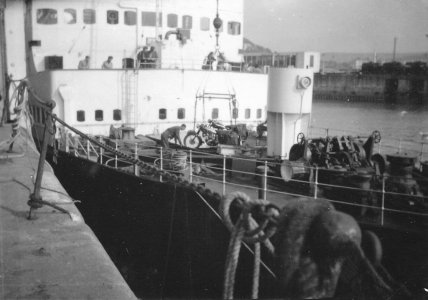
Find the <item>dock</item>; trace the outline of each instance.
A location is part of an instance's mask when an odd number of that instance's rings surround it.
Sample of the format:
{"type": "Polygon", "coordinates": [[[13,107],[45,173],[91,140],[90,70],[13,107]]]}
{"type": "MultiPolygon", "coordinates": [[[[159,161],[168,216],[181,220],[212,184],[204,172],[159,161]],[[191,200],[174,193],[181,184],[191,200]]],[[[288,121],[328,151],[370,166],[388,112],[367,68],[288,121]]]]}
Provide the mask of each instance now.
{"type": "Polygon", "coordinates": [[[29,220],[30,207],[27,203],[34,190],[39,154],[30,136],[23,128],[14,143],[12,152],[8,152],[9,147],[7,142],[10,138],[12,130],[9,123],[0,128],[0,299],[137,299],[93,232],[87,225],[74,203],[56,178],[50,165],[45,162],[41,191],[42,200],[54,204],[33,209],[29,220]]]}

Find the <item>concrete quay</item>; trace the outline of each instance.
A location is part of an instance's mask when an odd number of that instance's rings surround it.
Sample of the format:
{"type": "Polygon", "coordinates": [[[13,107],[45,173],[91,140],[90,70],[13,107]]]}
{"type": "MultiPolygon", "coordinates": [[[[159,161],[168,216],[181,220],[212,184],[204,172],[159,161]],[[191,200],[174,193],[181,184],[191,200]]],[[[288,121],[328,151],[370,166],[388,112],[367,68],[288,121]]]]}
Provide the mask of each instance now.
{"type": "Polygon", "coordinates": [[[49,164],[45,164],[41,190],[41,199],[67,210],[68,214],[46,205],[32,212],[32,220],[27,219],[30,208],[27,203],[34,188],[39,156],[34,144],[23,129],[14,144],[12,153],[8,153],[8,141],[12,131],[10,125],[4,125],[0,130],[0,299],[137,299],[90,228],[86,225],[80,213],[55,176],[49,164]]]}

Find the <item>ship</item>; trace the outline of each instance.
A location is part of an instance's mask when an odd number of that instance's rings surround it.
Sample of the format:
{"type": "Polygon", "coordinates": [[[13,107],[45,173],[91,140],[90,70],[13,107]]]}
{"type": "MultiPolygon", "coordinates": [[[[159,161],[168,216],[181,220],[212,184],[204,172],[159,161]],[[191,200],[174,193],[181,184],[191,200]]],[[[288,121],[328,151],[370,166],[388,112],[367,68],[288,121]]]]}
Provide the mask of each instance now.
{"type": "Polygon", "coordinates": [[[186,0],[126,1],[74,1],[34,0],[30,1],[5,1],[5,31],[10,117],[31,133],[36,145],[53,167],[56,175],[73,198],[81,200],[77,206],[136,295],[144,297],[217,298],[327,297],[345,297],[356,293],[362,299],[395,297],[399,299],[424,294],[426,255],[426,162],[422,161],[415,171],[416,159],[391,154],[386,161],[372,149],[381,141],[379,132],[364,137],[313,137],[305,133],[310,127],[314,73],[314,55],[302,55],[302,67],[270,68],[266,74],[246,69],[240,51],[243,41],[243,1],[186,0]],[[160,133],[172,125],[186,124],[190,129],[181,138],[188,141],[182,148],[171,143],[172,150],[159,147],[160,133]],[[234,239],[241,210],[253,239],[245,237],[243,247],[234,239]],[[407,196],[398,207],[384,206],[384,199],[407,196]],[[386,170],[394,175],[404,175],[405,180],[387,180],[386,170]],[[329,239],[333,231],[340,232],[345,242],[329,239]],[[111,55],[113,68],[103,69],[103,64],[111,55]],[[404,243],[416,243],[414,249],[401,249],[404,243]],[[384,186],[405,186],[404,190],[388,190],[384,186]],[[376,202],[365,195],[378,194],[376,202]],[[396,256],[404,261],[396,267],[396,256]],[[204,136],[200,128],[208,128],[204,136]],[[258,243],[265,245],[260,251],[258,243]]]}

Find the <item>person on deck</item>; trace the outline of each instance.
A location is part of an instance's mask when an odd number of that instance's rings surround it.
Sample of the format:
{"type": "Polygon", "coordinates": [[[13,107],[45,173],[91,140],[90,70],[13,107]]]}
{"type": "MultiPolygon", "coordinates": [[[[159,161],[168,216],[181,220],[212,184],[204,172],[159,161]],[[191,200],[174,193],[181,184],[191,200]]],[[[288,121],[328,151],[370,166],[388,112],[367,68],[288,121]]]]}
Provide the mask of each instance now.
{"type": "Polygon", "coordinates": [[[89,69],[90,65],[90,58],[89,56],[85,56],[85,59],[81,60],[78,65],[78,69],[89,69]]]}
{"type": "Polygon", "coordinates": [[[183,124],[180,126],[174,126],[167,129],[161,134],[161,146],[166,149],[170,148],[169,147],[169,140],[173,138],[175,139],[175,140],[176,145],[178,140],[180,146],[182,146],[182,142],[180,136],[180,131],[185,130],[187,125],[183,124]]]}
{"type": "Polygon", "coordinates": [[[112,62],[113,58],[112,56],[108,56],[108,59],[107,60],[103,62],[102,67],[102,69],[111,69],[113,68],[113,64],[112,62]]]}

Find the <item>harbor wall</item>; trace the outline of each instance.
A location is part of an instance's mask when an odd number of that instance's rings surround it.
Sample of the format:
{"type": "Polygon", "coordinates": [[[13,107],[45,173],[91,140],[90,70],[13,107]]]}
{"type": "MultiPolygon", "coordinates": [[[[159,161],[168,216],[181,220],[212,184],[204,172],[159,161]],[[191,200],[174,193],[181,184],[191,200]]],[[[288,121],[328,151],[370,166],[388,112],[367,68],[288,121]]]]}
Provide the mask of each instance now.
{"type": "Polygon", "coordinates": [[[428,76],[408,76],[378,75],[344,74],[315,74],[314,83],[314,100],[358,101],[361,102],[384,103],[393,103],[428,104],[428,76]]]}

